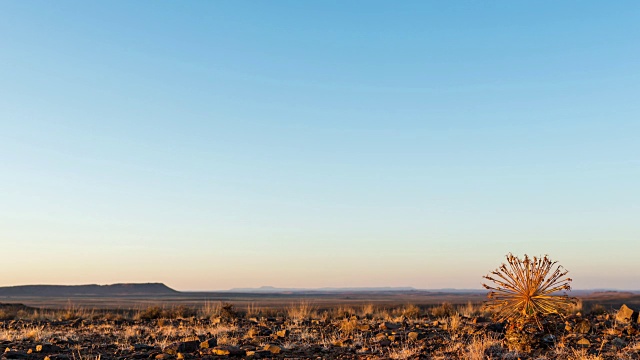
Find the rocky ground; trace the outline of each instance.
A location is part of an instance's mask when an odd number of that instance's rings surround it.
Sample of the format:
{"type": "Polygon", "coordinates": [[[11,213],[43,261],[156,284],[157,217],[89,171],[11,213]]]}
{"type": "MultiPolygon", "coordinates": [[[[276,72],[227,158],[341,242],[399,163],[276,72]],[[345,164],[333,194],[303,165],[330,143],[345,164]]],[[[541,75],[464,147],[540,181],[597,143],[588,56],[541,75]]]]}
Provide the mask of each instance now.
{"type": "Polygon", "coordinates": [[[214,359],[237,358],[272,359],[573,359],[640,359],[640,328],[637,313],[625,306],[617,311],[598,311],[547,320],[540,331],[538,325],[527,327],[525,331],[515,332],[506,324],[496,323],[471,305],[458,308],[448,305],[425,309],[410,305],[395,309],[376,309],[372,306],[355,309],[316,310],[308,304],[297,305],[279,313],[254,309],[243,313],[234,311],[232,305],[221,305],[204,312],[183,310],[169,314],[158,308],[151,308],[129,316],[115,313],[98,313],[77,309],[54,313],[22,310],[0,322],[0,345],[4,352],[1,359],[214,359]]]}

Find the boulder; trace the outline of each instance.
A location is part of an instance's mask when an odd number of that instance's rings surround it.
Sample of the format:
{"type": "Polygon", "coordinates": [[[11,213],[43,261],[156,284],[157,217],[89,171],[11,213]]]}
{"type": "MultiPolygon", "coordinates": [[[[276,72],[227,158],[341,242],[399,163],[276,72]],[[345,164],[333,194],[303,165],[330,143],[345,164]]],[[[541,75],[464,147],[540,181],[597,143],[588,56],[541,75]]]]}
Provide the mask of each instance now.
{"type": "Polygon", "coordinates": [[[626,304],[623,304],[616,314],[616,320],[617,322],[627,324],[625,323],[630,323],[634,317],[634,315],[637,319],[637,313],[632,309],[626,306],[626,304]]]}

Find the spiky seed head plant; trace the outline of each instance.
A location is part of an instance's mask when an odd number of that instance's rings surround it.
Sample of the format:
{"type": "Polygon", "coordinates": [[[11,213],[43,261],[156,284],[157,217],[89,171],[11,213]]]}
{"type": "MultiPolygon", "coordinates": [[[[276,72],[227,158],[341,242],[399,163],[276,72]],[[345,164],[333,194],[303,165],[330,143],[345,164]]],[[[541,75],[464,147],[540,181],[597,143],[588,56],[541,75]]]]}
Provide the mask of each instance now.
{"type": "Polygon", "coordinates": [[[514,322],[520,320],[529,320],[551,314],[561,314],[569,309],[571,305],[576,303],[576,299],[568,296],[565,291],[571,291],[569,283],[573,280],[567,277],[567,271],[555,261],[551,261],[548,256],[531,258],[526,254],[522,260],[510,253],[506,256],[507,264],[502,264],[498,269],[483,277],[494,284],[488,285],[483,283],[484,287],[490,291],[488,295],[489,300],[484,305],[485,309],[494,312],[498,320],[514,322]],[[565,292],[558,296],[559,292],[565,292]]]}

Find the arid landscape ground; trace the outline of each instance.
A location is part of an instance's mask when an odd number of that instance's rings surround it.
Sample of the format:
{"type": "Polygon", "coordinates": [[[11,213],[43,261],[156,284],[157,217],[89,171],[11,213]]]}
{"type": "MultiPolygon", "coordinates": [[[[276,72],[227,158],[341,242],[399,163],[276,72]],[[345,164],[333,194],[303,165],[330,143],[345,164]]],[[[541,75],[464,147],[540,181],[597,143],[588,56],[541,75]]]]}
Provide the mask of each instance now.
{"type": "Polygon", "coordinates": [[[580,300],[568,316],[545,319],[544,331],[531,327],[530,349],[517,348],[508,338],[506,324],[492,321],[492,314],[483,311],[480,306],[485,297],[482,292],[454,293],[418,291],[298,293],[177,293],[162,295],[44,297],[40,296],[1,297],[0,344],[4,350],[2,357],[6,359],[213,359],[235,358],[276,359],[619,359],[640,359],[640,326],[637,315],[640,305],[640,294],[621,292],[576,292],[580,300]],[[620,309],[624,303],[632,310],[620,309]]]}

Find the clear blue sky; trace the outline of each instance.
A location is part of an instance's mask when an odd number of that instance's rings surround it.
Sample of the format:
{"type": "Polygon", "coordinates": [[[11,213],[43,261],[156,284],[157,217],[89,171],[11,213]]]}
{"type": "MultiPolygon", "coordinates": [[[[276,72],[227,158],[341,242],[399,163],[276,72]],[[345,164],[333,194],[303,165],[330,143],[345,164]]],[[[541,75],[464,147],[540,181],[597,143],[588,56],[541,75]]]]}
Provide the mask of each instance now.
{"type": "Polygon", "coordinates": [[[639,290],[640,214],[640,1],[416,1],[412,2],[372,1],[1,1],[0,6],[0,243],[3,255],[0,285],[53,283],[64,284],[162,281],[181,291],[267,285],[293,287],[350,286],[394,286],[480,288],[481,276],[500,265],[506,253],[548,254],[569,269],[576,288],[610,287],[639,290]]]}

